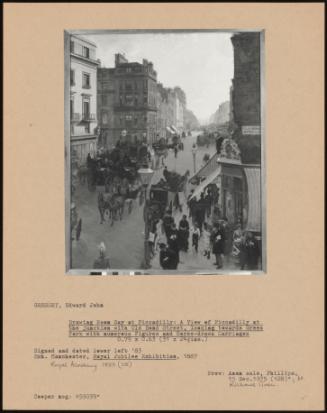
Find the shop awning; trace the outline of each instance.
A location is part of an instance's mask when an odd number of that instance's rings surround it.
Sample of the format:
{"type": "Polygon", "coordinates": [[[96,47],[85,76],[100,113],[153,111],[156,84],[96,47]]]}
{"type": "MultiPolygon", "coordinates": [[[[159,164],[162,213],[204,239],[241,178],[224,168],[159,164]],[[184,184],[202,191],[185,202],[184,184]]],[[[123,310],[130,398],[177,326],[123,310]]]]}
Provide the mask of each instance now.
{"type": "Polygon", "coordinates": [[[261,168],[245,167],[244,166],[244,170],[247,182],[248,192],[248,210],[247,219],[246,230],[256,232],[261,232],[261,168]]]}
{"type": "Polygon", "coordinates": [[[178,133],[178,131],[174,125],[171,125],[170,127],[173,131],[173,133],[178,133]]]}
{"type": "Polygon", "coordinates": [[[174,134],[174,132],[168,125],[166,128],[168,132],[174,134]]]}
{"type": "Polygon", "coordinates": [[[194,180],[199,177],[200,178],[205,178],[207,177],[216,170],[218,165],[217,162],[218,155],[216,154],[214,154],[204,166],[195,174],[190,178],[190,182],[192,183],[196,181],[194,180]]]}
{"type": "Polygon", "coordinates": [[[190,199],[196,198],[195,199],[199,200],[201,194],[209,184],[213,183],[218,176],[219,174],[219,170],[216,165],[216,169],[199,184],[194,191],[190,199]]]}

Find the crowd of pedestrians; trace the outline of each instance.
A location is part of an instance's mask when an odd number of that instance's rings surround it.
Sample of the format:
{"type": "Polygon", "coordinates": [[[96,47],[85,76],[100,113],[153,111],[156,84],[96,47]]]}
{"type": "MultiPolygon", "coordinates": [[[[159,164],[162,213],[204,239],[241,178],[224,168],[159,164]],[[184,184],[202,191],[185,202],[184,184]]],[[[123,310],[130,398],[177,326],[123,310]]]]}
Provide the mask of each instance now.
{"type": "Polygon", "coordinates": [[[181,256],[180,252],[187,252],[191,249],[195,255],[201,254],[208,260],[214,258],[213,264],[217,269],[230,268],[238,268],[242,270],[256,270],[258,267],[258,263],[260,255],[260,244],[252,232],[242,230],[240,223],[235,227],[231,226],[226,217],[215,220],[213,215],[211,222],[205,221],[200,224],[196,221],[193,222],[187,215],[183,215],[179,222],[175,222],[171,209],[167,209],[165,214],[162,220],[158,220],[153,231],[153,237],[152,250],[153,256],[157,248],[160,252],[160,264],[162,269],[167,270],[176,270],[181,263],[181,257],[186,260],[188,256],[184,255],[181,256]]]}

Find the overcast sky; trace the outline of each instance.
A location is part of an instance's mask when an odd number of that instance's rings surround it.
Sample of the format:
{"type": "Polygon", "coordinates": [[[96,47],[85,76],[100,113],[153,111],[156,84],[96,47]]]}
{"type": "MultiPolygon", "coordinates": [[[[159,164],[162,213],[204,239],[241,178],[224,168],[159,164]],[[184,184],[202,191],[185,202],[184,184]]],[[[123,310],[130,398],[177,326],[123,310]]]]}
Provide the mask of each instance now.
{"type": "Polygon", "coordinates": [[[230,39],[231,33],[176,33],[108,34],[86,35],[82,36],[97,44],[97,56],[101,61],[102,67],[114,67],[114,53],[124,53],[129,62],[142,62],[143,58],[153,62],[154,68],[157,72],[157,80],[167,87],[179,86],[185,91],[187,100],[187,107],[193,111],[200,121],[204,121],[215,112],[219,104],[229,99],[229,91],[233,74],[233,49],[230,39]]]}

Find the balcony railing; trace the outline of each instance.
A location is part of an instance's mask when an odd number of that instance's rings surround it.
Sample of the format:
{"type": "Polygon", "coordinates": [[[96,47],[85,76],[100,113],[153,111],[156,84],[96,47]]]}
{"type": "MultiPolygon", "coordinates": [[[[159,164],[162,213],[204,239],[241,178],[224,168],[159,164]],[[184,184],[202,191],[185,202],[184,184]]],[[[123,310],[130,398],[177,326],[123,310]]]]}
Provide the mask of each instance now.
{"type": "Polygon", "coordinates": [[[91,85],[89,84],[84,84],[83,83],[82,88],[86,89],[90,89],[91,87],[91,85]]]}
{"type": "Polygon", "coordinates": [[[83,113],[82,118],[83,121],[95,121],[96,119],[96,115],[94,114],[87,113],[83,113]]]}
{"type": "Polygon", "coordinates": [[[91,55],[86,56],[82,54],[84,53],[79,53],[79,52],[74,50],[74,48],[71,48],[69,52],[77,57],[84,58],[82,59],[87,59],[87,60],[92,62],[95,63],[99,64],[100,62],[100,60],[99,59],[95,59],[91,57],[89,56],[91,55]]]}
{"type": "Polygon", "coordinates": [[[72,113],[71,116],[71,121],[74,122],[81,121],[81,114],[79,113],[72,113]]]}
{"type": "Polygon", "coordinates": [[[113,108],[119,111],[138,111],[147,110],[156,111],[158,110],[156,106],[150,104],[144,103],[146,104],[139,103],[138,105],[132,104],[133,105],[128,105],[125,103],[115,103],[113,108]]]}

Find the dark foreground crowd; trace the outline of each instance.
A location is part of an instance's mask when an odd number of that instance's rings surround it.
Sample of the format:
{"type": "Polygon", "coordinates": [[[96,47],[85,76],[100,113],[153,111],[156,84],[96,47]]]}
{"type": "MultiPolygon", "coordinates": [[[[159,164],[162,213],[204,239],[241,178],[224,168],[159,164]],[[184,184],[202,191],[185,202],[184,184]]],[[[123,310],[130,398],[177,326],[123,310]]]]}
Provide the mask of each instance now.
{"type": "MultiPolygon", "coordinates": [[[[239,224],[233,231],[225,218],[211,226],[205,221],[202,231],[197,223],[190,225],[186,215],[184,214],[177,227],[170,208],[166,212],[162,220],[153,223],[149,238],[149,244],[150,254],[154,257],[156,246],[158,246],[160,253],[160,264],[163,270],[176,270],[181,262],[180,257],[180,251],[188,252],[191,247],[195,254],[201,253],[209,260],[213,255],[215,259],[214,265],[218,270],[230,266],[231,260],[242,270],[257,270],[260,257],[260,247],[259,243],[252,232],[242,230],[239,224]],[[200,240],[202,240],[201,245],[201,249],[199,249],[200,240]]],[[[93,264],[93,268],[110,268],[109,258],[105,254],[106,249],[104,243],[101,243],[99,247],[99,256],[93,264]]]]}
{"type": "Polygon", "coordinates": [[[226,218],[220,220],[211,225],[206,221],[201,226],[196,222],[190,224],[185,214],[177,225],[170,209],[167,210],[163,218],[154,223],[149,240],[150,251],[153,257],[157,244],[160,252],[160,264],[163,270],[177,270],[180,262],[180,251],[188,252],[191,247],[195,254],[201,253],[209,260],[212,256],[216,259],[213,264],[218,269],[230,266],[232,259],[235,266],[241,269],[257,270],[261,253],[259,243],[252,232],[242,230],[241,225],[237,225],[234,229],[229,225],[226,218]],[[198,249],[201,243],[201,250],[198,249]]]}

